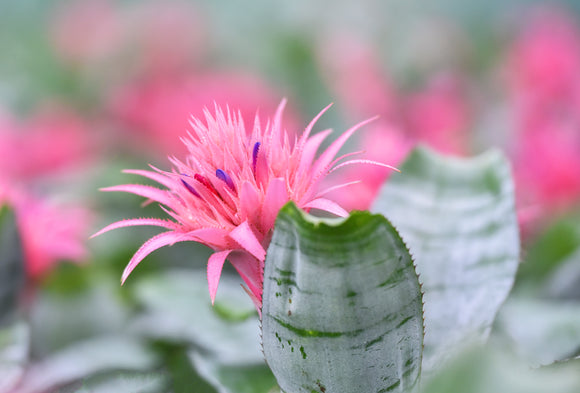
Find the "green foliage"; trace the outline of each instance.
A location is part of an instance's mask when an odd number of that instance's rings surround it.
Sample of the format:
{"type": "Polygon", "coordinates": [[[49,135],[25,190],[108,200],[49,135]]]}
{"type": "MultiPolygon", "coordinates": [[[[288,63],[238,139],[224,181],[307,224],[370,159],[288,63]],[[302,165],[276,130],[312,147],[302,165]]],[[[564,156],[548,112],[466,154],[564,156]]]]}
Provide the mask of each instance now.
{"type": "Polygon", "coordinates": [[[524,251],[525,258],[518,273],[518,277],[516,289],[519,293],[526,293],[538,295],[546,294],[555,297],[573,298],[580,299],[580,293],[577,280],[580,280],[580,218],[577,214],[568,216],[553,223],[535,239],[524,251]]]}
{"type": "Polygon", "coordinates": [[[579,302],[532,299],[528,298],[515,298],[508,301],[502,308],[497,321],[497,335],[507,343],[522,358],[535,367],[539,365],[548,365],[558,361],[566,360],[580,355],[580,306],[579,302]]]}
{"type": "Polygon", "coordinates": [[[480,349],[462,354],[459,358],[452,362],[429,382],[424,385],[423,393],[488,393],[492,392],[513,393],[544,393],[548,392],[573,393],[580,391],[580,362],[576,360],[557,364],[550,367],[531,368],[517,358],[506,355],[504,351],[497,348],[480,349]]]}
{"type": "MultiPolygon", "coordinates": [[[[174,378],[182,378],[182,382],[174,381],[176,392],[179,385],[186,389],[195,386],[200,392],[239,393],[267,393],[276,382],[271,372],[265,363],[260,349],[258,316],[250,299],[242,291],[239,280],[227,275],[222,276],[215,306],[211,306],[207,288],[206,272],[179,269],[152,276],[135,285],[135,297],[144,310],[133,320],[133,328],[138,335],[184,348],[188,351],[188,366],[182,363],[180,367],[192,369],[188,380],[185,372],[177,373],[176,367],[171,367],[174,378]],[[188,382],[191,386],[183,386],[188,382]]],[[[171,361],[175,365],[176,360],[174,356],[171,361]]]]}
{"type": "Polygon", "coordinates": [[[417,384],[420,370],[423,329],[421,292],[411,257],[397,232],[384,217],[363,212],[354,213],[347,219],[318,219],[306,214],[291,203],[280,210],[266,260],[262,316],[264,354],[281,388],[288,393],[309,392],[392,392],[409,391],[417,384]]]}
{"type": "Polygon", "coordinates": [[[25,272],[23,251],[13,211],[7,207],[0,204],[0,325],[13,323],[18,309],[19,299],[23,289],[25,281],[25,272]]]}
{"type": "Polygon", "coordinates": [[[24,374],[26,365],[28,361],[28,356],[30,341],[30,334],[28,325],[23,322],[13,322],[11,325],[0,328],[0,392],[12,392],[13,389],[21,379],[24,374]]]}
{"type": "Polygon", "coordinates": [[[156,393],[165,392],[165,389],[167,377],[161,373],[151,372],[144,373],[128,372],[117,372],[113,373],[108,373],[83,381],[80,388],[74,387],[62,389],[57,393],[67,393],[69,392],[80,393],[156,393]]]}
{"type": "Polygon", "coordinates": [[[29,393],[44,392],[104,371],[125,370],[146,371],[152,368],[156,363],[156,358],[142,340],[129,336],[106,336],[91,339],[74,344],[49,356],[44,359],[29,366],[26,373],[26,377],[18,387],[16,393],[29,393]]]}
{"type": "Polygon", "coordinates": [[[25,281],[25,275],[23,253],[13,211],[7,207],[0,205],[0,392],[10,391],[18,382],[23,375],[28,358],[30,342],[30,330],[28,324],[19,318],[20,297],[23,292],[25,281]]]}
{"type": "Polygon", "coordinates": [[[497,311],[506,298],[513,284],[519,257],[518,227],[514,208],[514,191],[508,162],[498,151],[492,151],[471,159],[452,158],[439,155],[425,147],[419,147],[412,152],[401,166],[401,174],[393,174],[382,190],[373,209],[387,216],[400,232],[415,259],[425,294],[425,323],[426,327],[424,369],[431,370],[463,345],[484,341],[488,336],[497,311]]]}

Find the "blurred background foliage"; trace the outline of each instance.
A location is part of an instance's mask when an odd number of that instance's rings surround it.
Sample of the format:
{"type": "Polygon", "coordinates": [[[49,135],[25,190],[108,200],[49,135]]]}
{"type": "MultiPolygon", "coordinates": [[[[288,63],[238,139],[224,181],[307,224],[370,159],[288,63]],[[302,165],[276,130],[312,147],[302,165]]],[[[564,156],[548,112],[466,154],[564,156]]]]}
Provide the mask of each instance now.
{"type": "MultiPolygon", "coordinates": [[[[184,154],[179,137],[186,131],[188,114],[202,115],[203,107],[217,103],[240,109],[249,124],[258,108],[263,119],[269,116],[283,97],[289,98],[285,127],[297,132],[330,101],[336,104],[316,127],[340,130],[373,115],[381,116],[354,140],[349,150],[364,149],[368,157],[392,165],[398,164],[415,143],[425,143],[445,153],[469,156],[497,146],[512,160],[522,238],[521,266],[513,293],[496,322],[493,341],[513,350],[519,361],[491,352],[482,357],[466,354],[474,370],[485,366],[485,380],[507,378],[495,364],[496,355],[508,364],[545,365],[580,355],[580,6],[578,1],[403,1],[196,1],[0,0],[0,193],[1,217],[0,320],[0,392],[131,392],[135,391],[210,392],[268,392],[276,383],[263,361],[259,346],[259,321],[232,270],[221,285],[215,308],[210,308],[204,270],[209,250],[190,242],[160,250],[148,257],[123,287],[118,284],[121,272],[137,247],[155,232],[142,227],[88,240],[89,235],[112,221],[131,217],[162,216],[156,205],[142,206],[138,197],[97,192],[98,188],[132,182],[132,176],[119,173],[124,168],[145,169],[148,163],[168,170],[167,156],[184,154]]],[[[387,175],[383,170],[343,171],[337,175],[366,182],[333,196],[350,209],[367,209],[387,175]]],[[[433,383],[433,391],[452,391],[447,384],[460,369],[455,366],[433,383]]],[[[557,372],[567,376],[578,370],[573,365],[557,372]]],[[[513,391],[523,388],[515,381],[513,391]]]]}

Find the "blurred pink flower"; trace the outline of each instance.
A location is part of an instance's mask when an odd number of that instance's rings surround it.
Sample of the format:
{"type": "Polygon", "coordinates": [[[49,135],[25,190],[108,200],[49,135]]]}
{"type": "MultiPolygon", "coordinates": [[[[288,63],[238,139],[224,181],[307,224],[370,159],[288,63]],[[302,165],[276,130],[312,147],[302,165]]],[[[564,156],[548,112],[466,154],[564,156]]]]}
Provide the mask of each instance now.
{"type": "Polygon", "coordinates": [[[382,165],[369,160],[351,159],[338,164],[343,159],[353,155],[347,154],[335,159],[336,154],[351,135],[368,121],[357,124],[338,138],[315,160],[316,152],[330,130],[310,136],[312,128],[325,109],[307,126],[303,134],[291,144],[289,136],[282,126],[283,101],[278,108],[272,122],[263,128],[257,116],[252,130],[246,130],[241,115],[216,108],[215,116],[205,111],[205,124],[192,116],[190,135],[182,140],[189,151],[184,162],[172,157],[173,172],[133,170],[127,172],[149,178],[162,184],[166,189],[140,185],[124,185],[111,187],[103,190],[134,193],[164,205],[163,209],[176,221],[143,218],[116,222],[106,227],[95,235],[117,228],[138,225],[151,225],[169,229],[147,241],[135,254],[127,266],[122,277],[123,283],[137,265],[151,252],[161,247],[183,241],[193,241],[203,243],[215,251],[208,260],[207,270],[210,298],[214,301],[222,268],[226,258],[231,262],[247,285],[246,290],[260,312],[261,308],[264,260],[278,211],[287,201],[293,201],[303,209],[320,209],[342,216],[347,215],[346,211],[325,196],[332,188],[319,191],[320,184],[328,173],[347,165],[356,164],[382,165]]]}
{"type": "Polygon", "coordinates": [[[324,69],[321,73],[330,89],[338,98],[350,117],[359,118],[379,114],[386,119],[393,120],[396,114],[396,103],[397,98],[386,72],[382,70],[380,62],[376,56],[377,52],[366,42],[349,35],[333,35],[321,44],[318,51],[320,66],[324,69]]]}
{"type": "Polygon", "coordinates": [[[532,220],[536,220],[580,203],[580,30],[572,18],[563,9],[540,7],[534,9],[531,18],[525,23],[510,50],[507,67],[509,97],[515,129],[515,141],[511,152],[514,165],[518,202],[521,208],[533,211],[532,220]]]}
{"type": "Polygon", "coordinates": [[[51,24],[49,33],[56,53],[64,60],[79,65],[99,62],[114,54],[122,37],[122,25],[118,15],[118,10],[109,0],[77,0],[63,3],[61,7],[57,8],[51,24]]]}
{"type": "Polygon", "coordinates": [[[459,78],[455,74],[437,74],[429,80],[425,88],[407,97],[405,101],[406,126],[412,138],[428,145],[443,153],[459,155],[467,155],[469,151],[468,139],[470,126],[472,125],[472,120],[469,114],[470,109],[459,78]]]}
{"type": "Polygon", "coordinates": [[[181,0],[160,1],[152,0],[123,4],[106,0],[77,0],[63,3],[62,7],[56,9],[50,32],[55,52],[65,61],[77,66],[97,68],[108,62],[114,63],[116,72],[120,65],[133,73],[147,73],[151,75],[171,74],[188,69],[198,60],[203,50],[205,40],[202,19],[192,3],[181,0]]]}
{"type": "Polygon", "coordinates": [[[40,279],[58,263],[62,261],[82,262],[86,260],[88,254],[84,243],[87,237],[92,218],[92,214],[84,207],[68,204],[60,204],[43,199],[39,199],[0,182],[0,206],[5,204],[14,209],[18,230],[20,234],[24,255],[25,269],[29,278],[36,280],[40,279]]]}
{"type": "MultiPolygon", "coordinates": [[[[473,120],[470,115],[470,111],[459,76],[451,73],[440,73],[429,79],[426,86],[409,95],[397,92],[390,82],[387,71],[383,70],[374,50],[369,43],[351,36],[342,36],[329,38],[319,48],[319,58],[322,74],[330,89],[336,94],[349,117],[367,116],[371,114],[380,114],[380,121],[373,124],[371,129],[353,144],[363,150],[368,158],[380,162],[397,165],[417,142],[425,143],[443,152],[464,155],[469,153],[468,141],[470,124],[473,120]]],[[[348,192],[335,192],[330,195],[348,210],[364,210],[369,208],[390,172],[381,167],[363,168],[352,167],[336,175],[340,182],[357,179],[362,181],[352,186],[348,192]]]]}
{"type": "Polygon", "coordinates": [[[15,182],[23,182],[44,176],[53,175],[63,170],[74,168],[83,163],[87,163],[92,158],[92,150],[87,127],[78,117],[65,111],[59,110],[52,110],[38,113],[25,121],[18,122],[5,116],[0,119],[0,178],[9,179],[15,182]]]}
{"type": "Polygon", "coordinates": [[[563,10],[555,8],[540,7],[534,9],[530,17],[517,38],[509,54],[508,75],[514,92],[520,95],[519,99],[526,101],[535,100],[541,100],[543,105],[549,105],[551,101],[569,95],[571,86],[570,82],[577,79],[580,68],[580,32],[571,17],[563,10]]]}
{"type": "MultiPolygon", "coordinates": [[[[354,167],[346,168],[327,179],[327,183],[344,183],[357,182],[349,187],[348,191],[336,190],[329,193],[328,197],[335,201],[348,211],[355,210],[368,210],[378,195],[381,188],[391,172],[387,168],[380,166],[371,166],[369,167],[354,167]]],[[[396,166],[402,161],[413,146],[413,141],[402,134],[400,130],[383,121],[375,121],[360,137],[360,141],[357,145],[362,146],[366,157],[371,160],[396,166]]]]}
{"type": "Polygon", "coordinates": [[[519,197],[523,205],[536,205],[544,214],[563,209],[580,202],[580,122],[574,125],[550,124],[546,128],[526,133],[519,142],[518,149],[514,158],[515,173],[519,197]]]}
{"type": "MultiPolygon", "coordinates": [[[[188,124],[187,120],[189,115],[200,118],[204,107],[210,107],[216,104],[223,107],[237,108],[245,118],[252,117],[257,107],[263,113],[273,113],[276,107],[276,95],[262,80],[254,76],[235,73],[221,73],[217,74],[203,74],[192,77],[150,79],[145,82],[137,82],[123,87],[114,93],[110,104],[112,113],[126,128],[134,133],[133,140],[141,140],[143,145],[139,147],[164,156],[169,154],[178,155],[185,154],[186,150],[179,138],[185,136],[188,124]]],[[[296,129],[298,122],[291,111],[289,119],[285,120],[284,125],[287,129],[296,129]]]]}
{"type": "Polygon", "coordinates": [[[204,19],[192,2],[181,0],[150,0],[136,3],[129,10],[125,21],[127,26],[128,46],[139,51],[136,65],[140,68],[136,71],[143,72],[151,76],[170,75],[190,70],[200,59],[205,53],[205,44],[208,39],[204,27],[204,19]]]}
{"type": "Polygon", "coordinates": [[[25,267],[29,277],[38,280],[58,262],[65,260],[79,262],[84,261],[87,255],[84,245],[87,236],[92,215],[87,208],[68,203],[66,205],[53,202],[45,195],[39,197],[34,194],[39,189],[47,190],[47,183],[56,183],[54,178],[71,170],[78,170],[92,155],[88,153],[90,144],[85,126],[77,117],[62,111],[52,111],[39,114],[26,121],[17,122],[5,115],[0,118],[0,205],[7,205],[15,210],[16,222],[22,241],[25,267]]]}

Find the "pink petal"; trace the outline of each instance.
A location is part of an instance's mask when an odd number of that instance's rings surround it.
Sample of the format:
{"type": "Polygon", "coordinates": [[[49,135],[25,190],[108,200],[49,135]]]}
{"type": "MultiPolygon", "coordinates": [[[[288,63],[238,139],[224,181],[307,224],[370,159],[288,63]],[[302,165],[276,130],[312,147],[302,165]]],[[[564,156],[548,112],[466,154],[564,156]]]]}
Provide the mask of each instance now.
{"type": "Polygon", "coordinates": [[[160,219],[148,218],[139,218],[137,219],[129,219],[120,221],[110,224],[91,236],[93,238],[98,236],[104,233],[115,229],[132,226],[157,226],[169,229],[175,229],[179,228],[179,225],[173,222],[165,220],[160,219]]]}
{"type": "MultiPolygon", "coordinates": [[[[284,108],[286,104],[286,99],[282,99],[276,110],[273,120],[272,127],[272,132],[270,133],[270,137],[268,142],[270,147],[275,145],[273,143],[278,144],[280,140],[281,125],[281,121],[284,108]],[[274,141],[274,143],[271,142],[274,141]]],[[[270,149],[268,159],[271,160],[272,158],[273,151],[270,149]]]]}
{"type": "Polygon", "coordinates": [[[398,169],[392,166],[386,164],[371,160],[363,159],[358,159],[354,160],[351,160],[340,164],[336,166],[329,171],[329,173],[331,173],[338,169],[348,165],[361,164],[367,164],[386,168],[394,170],[398,172],[400,172],[398,169]]]}
{"type": "Polygon", "coordinates": [[[286,189],[285,180],[282,178],[276,178],[271,181],[266,192],[263,205],[262,204],[261,223],[262,232],[266,233],[273,228],[277,214],[284,204],[290,200],[286,189]]]}
{"type": "Polygon", "coordinates": [[[243,252],[234,252],[229,255],[228,260],[229,260],[245,283],[247,287],[243,287],[246,291],[252,294],[251,296],[255,303],[258,301],[261,307],[262,290],[263,286],[263,263],[247,253],[243,252]]]}
{"type": "Polygon", "coordinates": [[[259,315],[260,320],[262,316],[261,311],[262,313],[262,300],[246,286],[242,285],[243,290],[249,295],[255,306],[259,314],[259,315]]]}
{"type": "Polygon", "coordinates": [[[304,205],[303,208],[315,208],[321,210],[326,211],[341,217],[346,217],[349,213],[341,207],[336,203],[330,200],[323,198],[317,198],[304,205]]]}
{"type": "Polygon", "coordinates": [[[134,269],[145,257],[155,250],[167,245],[171,245],[177,242],[188,240],[184,238],[181,233],[171,231],[159,234],[146,241],[133,256],[126,267],[122,275],[121,283],[123,284],[134,269]]]}
{"type": "Polygon", "coordinates": [[[316,194],[316,197],[320,197],[341,188],[344,188],[353,185],[358,184],[362,182],[361,180],[356,180],[358,181],[353,181],[341,184],[327,188],[321,191],[316,194]]]}
{"type": "Polygon", "coordinates": [[[229,231],[223,229],[215,228],[201,228],[184,234],[184,237],[188,238],[185,240],[191,240],[199,242],[204,244],[212,248],[217,249],[221,249],[228,248],[230,242],[232,242],[228,240],[229,231]]]}
{"type": "Polygon", "coordinates": [[[232,250],[227,250],[213,253],[208,260],[207,273],[208,285],[211,301],[213,306],[216,297],[219,281],[225,260],[232,250]]]}
{"type": "Polygon", "coordinates": [[[174,184],[170,178],[163,174],[145,170],[136,170],[128,169],[123,171],[123,173],[138,175],[143,177],[148,178],[157,182],[168,188],[172,188],[174,184]]]}
{"type": "Polygon", "coordinates": [[[299,145],[299,149],[300,149],[304,148],[305,144],[306,144],[309,138],[309,136],[314,125],[319,119],[333,104],[331,103],[318,113],[308,125],[305,129],[300,139],[299,145]]]}
{"type": "Polygon", "coordinates": [[[238,243],[241,247],[252,255],[259,260],[264,260],[266,253],[260,242],[250,227],[247,220],[242,223],[230,232],[229,236],[238,243]]]}
{"type": "Polygon", "coordinates": [[[135,194],[158,202],[169,206],[172,204],[172,200],[168,196],[166,191],[153,187],[144,185],[130,184],[125,185],[121,185],[104,188],[99,189],[102,191],[108,192],[115,191],[126,192],[135,194]]]}
{"type": "Polygon", "coordinates": [[[248,218],[255,217],[257,214],[260,204],[259,196],[255,188],[252,184],[246,181],[242,185],[240,196],[240,215],[242,220],[247,220],[248,218]]]}
{"type": "Polygon", "coordinates": [[[321,144],[326,137],[330,134],[332,130],[326,130],[320,132],[309,138],[304,147],[302,153],[300,160],[299,168],[298,173],[307,173],[307,171],[311,165],[316,154],[321,144]]]}
{"type": "Polygon", "coordinates": [[[314,164],[313,166],[312,173],[316,176],[325,171],[325,170],[329,165],[347,140],[359,129],[363,126],[376,119],[372,118],[359,123],[351,128],[345,132],[338,138],[325,150],[314,164]]]}

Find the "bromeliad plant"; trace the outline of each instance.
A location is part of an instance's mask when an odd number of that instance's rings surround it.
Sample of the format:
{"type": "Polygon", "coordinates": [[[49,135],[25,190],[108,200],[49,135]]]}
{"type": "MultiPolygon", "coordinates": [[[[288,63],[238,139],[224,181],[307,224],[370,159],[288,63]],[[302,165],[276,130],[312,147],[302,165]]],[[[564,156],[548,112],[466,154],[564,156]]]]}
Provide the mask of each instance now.
{"type": "MultiPolygon", "coordinates": [[[[123,281],[146,256],[157,248],[183,241],[201,242],[214,250],[206,265],[210,299],[214,302],[223,265],[227,258],[239,273],[261,317],[263,352],[282,392],[410,392],[419,388],[421,373],[429,374],[461,347],[486,340],[498,309],[511,288],[518,262],[519,244],[512,183],[507,162],[495,151],[470,160],[444,158],[422,147],[415,150],[383,189],[374,206],[375,214],[360,211],[349,214],[324,195],[351,182],[320,190],[319,185],[326,175],[344,166],[354,164],[387,165],[363,159],[351,159],[351,153],[334,159],[348,138],[366,122],[359,123],[339,137],[316,159],[317,151],[330,130],[310,135],[323,110],[294,141],[281,128],[282,102],[272,122],[262,128],[257,118],[251,130],[246,130],[241,116],[216,108],[215,116],[206,111],[205,122],[192,118],[191,133],[183,140],[190,152],[184,162],[172,157],[173,171],[127,170],[160,183],[165,189],[142,185],[123,185],[104,189],[134,193],[160,203],[173,220],[142,218],[115,222],[97,233],[134,225],[152,225],[168,229],[145,243],[134,255],[122,276],[123,281]],[[340,218],[319,218],[308,213],[310,209],[323,210],[340,218]]],[[[216,381],[220,372],[206,371],[213,367],[199,358],[193,361],[216,381]]]]}
{"type": "Polygon", "coordinates": [[[136,253],[129,263],[122,276],[123,283],[132,271],[149,253],[161,247],[183,241],[193,241],[203,243],[215,251],[208,260],[207,270],[210,298],[214,302],[223,265],[226,259],[230,261],[247,285],[246,291],[252,299],[258,311],[261,311],[264,262],[278,212],[285,203],[292,200],[303,209],[318,209],[341,216],[348,216],[347,212],[334,202],[323,197],[330,191],[349,184],[343,184],[321,191],[319,186],[326,175],[346,165],[367,164],[390,167],[373,161],[354,159],[339,163],[346,155],[334,158],[348,138],[368,121],[360,123],[347,131],[329,146],[322,155],[314,160],[318,149],[330,130],[309,137],[315,123],[328,108],[324,108],[306,128],[300,138],[291,143],[289,135],[282,128],[282,114],[285,104],[283,100],[272,121],[263,129],[257,117],[252,129],[246,131],[241,115],[216,108],[215,116],[205,111],[206,124],[195,118],[191,119],[191,134],[182,140],[190,151],[184,162],[171,157],[174,168],[171,172],[134,170],[125,171],[149,178],[165,186],[165,190],[143,185],[124,185],[107,188],[103,191],[124,191],[139,195],[164,205],[163,209],[175,220],[143,219],[126,220],[109,225],[95,235],[122,227],[140,225],[158,226],[169,230],[148,240],[136,253]]]}

